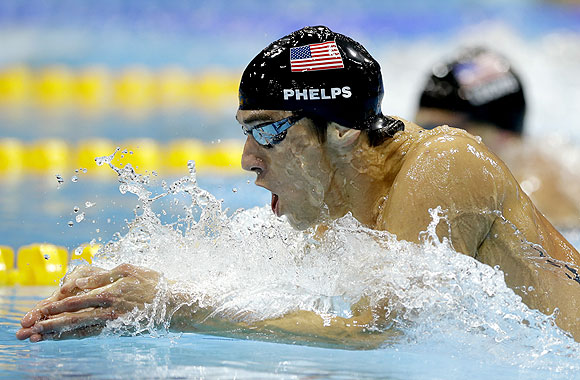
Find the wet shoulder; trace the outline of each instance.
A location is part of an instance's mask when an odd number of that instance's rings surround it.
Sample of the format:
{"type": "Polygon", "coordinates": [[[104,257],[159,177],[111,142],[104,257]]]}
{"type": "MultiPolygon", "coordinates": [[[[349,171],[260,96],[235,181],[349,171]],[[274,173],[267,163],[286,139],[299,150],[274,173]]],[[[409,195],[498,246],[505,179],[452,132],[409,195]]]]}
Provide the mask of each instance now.
{"type": "Polygon", "coordinates": [[[443,163],[451,161],[456,162],[462,161],[466,164],[488,167],[491,169],[504,171],[505,167],[502,161],[494,154],[482,143],[481,138],[474,136],[464,130],[447,126],[442,126],[429,130],[420,129],[412,131],[414,135],[412,138],[413,142],[412,146],[408,153],[411,163],[415,160],[421,161],[426,160],[432,163],[434,161],[443,163]]]}
{"type": "Polygon", "coordinates": [[[475,146],[484,146],[481,141],[481,138],[474,136],[465,131],[465,130],[444,125],[429,130],[421,129],[416,131],[417,136],[415,140],[417,143],[416,148],[429,150],[430,149],[437,149],[446,148],[452,146],[465,146],[468,144],[475,146]]]}
{"type": "Polygon", "coordinates": [[[404,157],[404,162],[395,182],[394,191],[400,190],[421,189],[429,196],[443,199],[447,196],[452,203],[454,199],[470,197],[464,202],[476,204],[484,203],[489,207],[499,206],[507,190],[517,192],[517,183],[503,162],[496,156],[477,138],[462,130],[445,126],[429,130],[409,131],[411,144],[404,157]]]}

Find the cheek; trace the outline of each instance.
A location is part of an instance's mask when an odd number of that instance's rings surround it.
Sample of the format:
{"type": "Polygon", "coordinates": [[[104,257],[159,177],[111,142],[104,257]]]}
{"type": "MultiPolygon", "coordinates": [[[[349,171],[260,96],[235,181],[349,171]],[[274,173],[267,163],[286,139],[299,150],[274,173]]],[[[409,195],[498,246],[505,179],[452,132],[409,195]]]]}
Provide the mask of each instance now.
{"type": "Polygon", "coordinates": [[[322,156],[319,149],[309,149],[296,154],[294,157],[293,164],[288,167],[288,172],[289,178],[293,178],[292,186],[302,199],[308,203],[317,207],[322,205],[324,198],[330,179],[330,175],[326,161],[322,156]]]}

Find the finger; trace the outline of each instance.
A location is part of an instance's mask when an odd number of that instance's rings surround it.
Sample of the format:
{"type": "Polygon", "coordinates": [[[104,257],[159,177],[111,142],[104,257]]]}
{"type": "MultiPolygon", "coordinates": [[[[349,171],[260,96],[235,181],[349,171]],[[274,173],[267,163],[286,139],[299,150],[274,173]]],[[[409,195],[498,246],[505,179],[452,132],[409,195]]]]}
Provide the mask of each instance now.
{"type": "Polygon", "coordinates": [[[16,334],[17,339],[22,340],[24,340],[30,338],[30,341],[34,343],[39,341],[42,340],[42,335],[38,333],[34,333],[31,328],[23,328],[19,330],[18,330],[16,334]]]}
{"type": "MultiPolygon", "coordinates": [[[[59,333],[55,333],[40,335],[42,334],[36,334],[40,339],[35,341],[45,340],[54,340],[75,339],[79,339],[91,336],[99,335],[103,331],[104,326],[98,325],[97,326],[93,325],[69,331],[64,331],[59,333]]],[[[30,339],[36,338],[36,336],[32,336],[30,339]]]]}
{"type": "Polygon", "coordinates": [[[73,294],[78,287],[77,286],[76,282],[78,279],[87,277],[96,274],[104,273],[108,271],[98,267],[86,266],[76,267],[70,274],[66,276],[60,289],[60,293],[67,296],[73,294]]]}
{"type": "Polygon", "coordinates": [[[23,340],[27,339],[33,335],[32,328],[20,328],[16,333],[16,338],[20,340],[23,340]]]}
{"type": "Polygon", "coordinates": [[[43,338],[47,334],[61,333],[62,332],[71,331],[91,326],[103,326],[108,321],[114,319],[118,316],[112,309],[95,309],[82,312],[70,313],[64,313],[60,316],[50,319],[39,321],[31,328],[31,332],[42,334],[43,338]]]}
{"type": "Polygon", "coordinates": [[[76,289],[76,280],[81,276],[86,276],[92,273],[103,273],[107,271],[99,267],[89,266],[79,266],[66,276],[62,287],[46,299],[41,301],[21,319],[21,324],[23,328],[28,328],[34,325],[38,321],[44,318],[46,316],[41,312],[42,307],[50,303],[64,299],[76,293],[74,291],[76,289]]]}
{"type": "Polygon", "coordinates": [[[43,336],[42,334],[33,332],[31,328],[23,328],[17,331],[16,334],[17,339],[22,340],[30,339],[31,342],[38,342],[42,340],[53,339],[66,339],[76,337],[85,337],[94,335],[98,335],[102,330],[103,326],[93,326],[81,328],[68,332],[62,332],[58,334],[55,334],[48,333],[43,336]],[[58,337],[54,336],[58,335],[58,337]]]}
{"type": "Polygon", "coordinates": [[[38,308],[34,308],[25,315],[21,320],[21,326],[24,328],[28,328],[35,324],[38,320],[40,320],[43,316],[39,309],[38,308]]]}
{"type": "Polygon", "coordinates": [[[88,277],[79,278],[75,282],[76,287],[83,290],[90,289],[94,289],[108,285],[115,282],[120,279],[125,277],[129,275],[129,273],[125,271],[120,271],[115,269],[109,272],[92,275],[88,277]]]}
{"type": "Polygon", "coordinates": [[[60,289],[60,292],[64,297],[75,294],[75,290],[77,289],[76,282],[76,278],[75,278],[64,282],[60,289]]]}
{"type": "Polygon", "coordinates": [[[55,294],[46,299],[41,301],[21,319],[21,325],[25,328],[30,327],[35,324],[38,320],[42,319],[44,316],[41,311],[42,307],[52,302],[56,301],[58,298],[55,291],[55,294]]]}
{"type": "Polygon", "coordinates": [[[112,298],[107,294],[100,293],[102,294],[87,294],[69,297],[62,300],[50,303],[40,308],[40,313],[45,316],[50,316],[60,314],[66,312],[75,312],[90,308],[98,308],[107,307],[112,304],[112,298]]]}

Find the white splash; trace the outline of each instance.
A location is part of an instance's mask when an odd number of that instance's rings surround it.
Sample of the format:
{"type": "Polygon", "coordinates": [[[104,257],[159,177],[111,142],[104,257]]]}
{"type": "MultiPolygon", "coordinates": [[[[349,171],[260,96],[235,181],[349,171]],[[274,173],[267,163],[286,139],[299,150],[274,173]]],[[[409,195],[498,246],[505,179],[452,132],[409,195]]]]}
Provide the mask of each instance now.
{"type": "MultiPolygon", "coordinates": [[[[574,371],[580,368],[580,346],[554,325],[554,317],[527,308],[505,283],[502,272],[454,251],[448,241],[436,238],[435,227],[443,217],[440,210],[431,210],[433,221],[422,236],[423,244],[399,241],[388,232],[371,230],[362,226],[350,215],[334,221],[322,239],[317,239],[314,231],[297,232],[282,218],[276,218],[267,207],[239,210],[229,217],[214,196],[196,185],[195,166],[191,162],[189,175],[171,184],[163,184],[164,193],[155,195],[148,189],[150,178],[135,173],[129,165],[117,170],[122,191],[137,195],[141,203],[135,218],[128,226],[128,232],[108,244],[96,260],[96,265],[110,268],[125,262],[154,269],[178,284],[172,289],[191,294],[192,299],[215,309],[215,314],[234,320],[253,321],[278,317],[294,310],[308,310],[323,315],[350,316],[350,306],[365,296],[374,304],[387,301],[385,311],[395,316],[391,327],[404,332],[396,344],[440,347],[442,341],[446,350],[452,347],[477,359],[529,368],[574,371]],[[173,223],[163,224],[153,210],[154,203],[162,198],[187,196],[188,200],[170,203],[187,205],[173,223]]],[[[157,300],[142,312],[135,312],[110,325],[111,331],[124,331],[156,333],[158,326],[167,326],[169,313],[162,298],[170,289],[163,282],[157,300]]]]}

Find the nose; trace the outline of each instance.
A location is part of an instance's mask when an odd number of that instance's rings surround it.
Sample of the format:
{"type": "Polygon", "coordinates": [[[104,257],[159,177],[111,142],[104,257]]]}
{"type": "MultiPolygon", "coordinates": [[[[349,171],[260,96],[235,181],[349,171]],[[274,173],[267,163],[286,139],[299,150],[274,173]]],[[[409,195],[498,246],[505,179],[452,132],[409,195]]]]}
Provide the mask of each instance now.
{"type": "Polygon", "coordinates": [[[243,151],[241,163],[244,170],[257,172],[257,174],[261,174],[265,169],[265,165],[264,161],[258,154],[259,150],[259,146],[255,140],[250,136],[248,136],[245,143],[243,151]]]}

